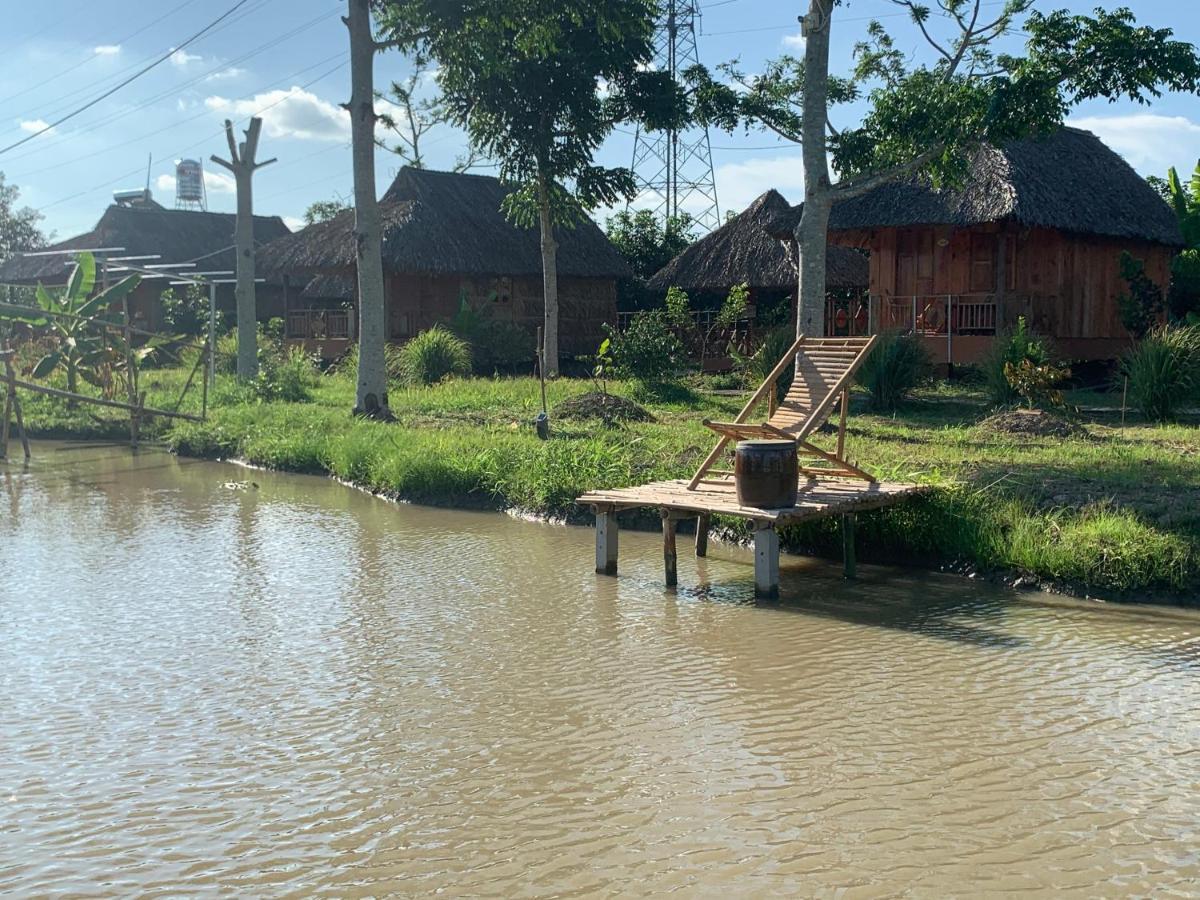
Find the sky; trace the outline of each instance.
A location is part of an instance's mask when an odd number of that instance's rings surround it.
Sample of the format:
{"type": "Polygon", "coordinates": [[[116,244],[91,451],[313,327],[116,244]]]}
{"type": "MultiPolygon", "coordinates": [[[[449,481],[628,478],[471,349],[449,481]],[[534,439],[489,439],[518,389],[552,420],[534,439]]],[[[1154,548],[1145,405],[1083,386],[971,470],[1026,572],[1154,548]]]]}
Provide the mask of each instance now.
{"type": "MultiPolygon", "coordinates": [[[[0,156],[0,171],[21,190],[21,202],[42,212],[46,231],[60,240],[92,228],[117,190],[141,188],[148,181],[157,201],[173,206],[175,160],[186,157],[204,160],[210,210],[234,211],[233,183],[227,172],[208,161],[211,154],[227,156],[222,122],[229,117],[241,128],[255,112],[265,119],[259,157],[279,160],[255,175],[255,212],[281,216],[295,228],[312,201],[351,197],[349,119],[340,106],[349,96],[348,46],[341,0],[250,0],[216,29],[182,50],[171,51],[230,7],[236,0],[3,0],[6,26],[0,34],[0,148],[21,140],[101,94],[155,58],[171,54],[164,63],[72,120],[0,156]]],[[[1093,102],[1072,111],[1070,123],[1094,131],[1142,174],[1163,174],[1170,164],[1189,171],[1200,157],[1200,97],[1168,94],[1151,105],[1093,102]]],[[[803,52],[797,21],[801,0],[703,0],[698,42],[700,59],[710,65],[737,58],[748,72],[780,54],[803,52]]],[[[710,135],[720,209],[740,210],[770,187],[796,203],[803,187],[799,149],[762,132],[710,135]]],[[[891,28],[898,46],[918,59],[927,57],[918,32],[890,0],[849,0],[834,19],[832,71],[848,71],[853,46],[874,16],[891,28]]],[[[1177,38],[1200,44],[1200,5],[1176,0],[1123,0],[1144,24],[1175,29],[1177,38]]],[[[447,126],[425,137],[430,167],[447,169],[465,149],[464,136],[447,126]]],[[[603,147],[597,160],[610,166],[630,164],[634,135],[622,127],[603,147]]],[[[409,62],[394,50],[377,57],[376,78],[380,87],[409,73],[409,62]]],[[[396,156],[380,151],[376,162],[381,194],[401,163],[396,156]]],[[[1108,0],[1042,0],[1039,9],[1066,7],[1084,13],[1108,0]]],[[[835,124],[852,123],[864,110],[858,105],[837,110],[835,124]]]]}

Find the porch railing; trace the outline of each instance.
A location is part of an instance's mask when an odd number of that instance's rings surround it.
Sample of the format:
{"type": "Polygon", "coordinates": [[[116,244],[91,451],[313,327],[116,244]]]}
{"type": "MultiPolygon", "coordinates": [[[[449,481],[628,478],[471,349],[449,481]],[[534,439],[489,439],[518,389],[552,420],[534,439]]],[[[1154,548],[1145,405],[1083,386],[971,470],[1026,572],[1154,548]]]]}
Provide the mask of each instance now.
{"type": "Polygon", "coordinates": [[[885,296],[875,295],[869,298],[868,327],[871,332],[897,330],[926,335],[994,335],[997,329],[998,307],[994,296],[989,294],[967,294],[963,295],[943,294],[939,295],[885,296]]]}
{"type": "Polygon", "coordinates": [[[352,314],[349,310],[300,309],[287,311],[285,337],[295,340],[349,340],[353,338],[352,314]]]}

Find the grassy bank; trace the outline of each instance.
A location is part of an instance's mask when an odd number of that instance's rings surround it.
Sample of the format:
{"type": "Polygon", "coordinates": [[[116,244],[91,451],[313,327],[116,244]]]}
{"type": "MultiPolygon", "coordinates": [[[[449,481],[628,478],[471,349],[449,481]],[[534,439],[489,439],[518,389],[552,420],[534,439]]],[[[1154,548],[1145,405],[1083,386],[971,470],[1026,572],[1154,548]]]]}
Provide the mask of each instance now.
{"type": "MultiPolygon", "coordinates": [[[[1083,593],[1134,596],[1163,591],[1185,596],[1200,584],[1200,431],[1189,425],[1150,427],[1096,411],[1082,417],[1088,434],[1073,438],[1033,438],[987,433],[976,426],[988,412],[980,397],[967,390],[942,387],[927,392],[896,417],[875,416],[857,407],[850,421],[850,454],[880,478],[929,483],[935,490],[905,505],[860,516],[860,558],[987,572],[1023,573],[1083,593]]],[[[306,403],[261,402],[226,382],[215,393],[209,422],[156,425],[159,434],[179,453],[210,458],[238,458],[271,468],[329,474],[399,498],[435,504],[521,509],[548,516],[580,517],[572,499],[587,490],[689,475],[712,442],[700,420],[731,416],[740,404],[738,397],[715,397],[687,387],[652,392],[624,383],[610,389],[646,404],[657,421],[617,427],[555,420],[550,442],[538,442],[529,424],[539,408],[533,379],[464,380],[422,389],[394,388],[390,398],[398,422],[383,424],[352,419],[353,383],[347,376],[318,378],[306,403]]],[[[46,437],[124,437],[128,426],[46,398],[28,398],[27,416],[34,431],[46,437]]],[[[781,535],[791,549],[835,555],[839,539],[834,522],[791,527],[781,535]]],[[[149,404],[173,408],[185,375],[166,369],[144,375],[149,404]]],[[[550,384],[550,404],[591,389],[590,382],[565,380],[550,384]]],[[[1106,397],[1074,398],[1088,409],[1107,402],[1106,397]]],[[[183,408],[197,408],[199,395],[190,397],[183,408]]],[[[735,533],[746,526],[727,522],[735,533]]]]}

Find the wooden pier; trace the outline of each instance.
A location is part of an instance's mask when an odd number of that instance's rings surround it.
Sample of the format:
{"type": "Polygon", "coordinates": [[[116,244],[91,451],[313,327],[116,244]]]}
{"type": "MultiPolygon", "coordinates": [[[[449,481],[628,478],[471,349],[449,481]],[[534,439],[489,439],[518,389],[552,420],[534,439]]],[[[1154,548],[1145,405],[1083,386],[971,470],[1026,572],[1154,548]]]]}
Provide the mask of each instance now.
{"type": "Polygon", "coordinates": [[[696,556],[706,556],[711,516],[718,515],[745,519],[754,523],[755,591],[758,598],[775,599],[779,591],[779,541],[776,529],[780,524],[833,516],[842,518],[846,577],[855,577],[855,513],[896,504],[924,490],[920,485],[891,482],[870,482],[846,478],[813,478],[801,483],[796,506],[778,509],[763,509],[740,506],[733,481],[706,482],[691,490],[688,480],[665,481],[629,488],[590,492],[579,498],[579,503],[589,505],[596,516],[596,572],[616,576],[618,553],[618,531],[615,514],[622,509],[658,507],[663,521],[665,579],[670,588],[677,584],[676,532],[679,520],[696,518],[696,556]]]}

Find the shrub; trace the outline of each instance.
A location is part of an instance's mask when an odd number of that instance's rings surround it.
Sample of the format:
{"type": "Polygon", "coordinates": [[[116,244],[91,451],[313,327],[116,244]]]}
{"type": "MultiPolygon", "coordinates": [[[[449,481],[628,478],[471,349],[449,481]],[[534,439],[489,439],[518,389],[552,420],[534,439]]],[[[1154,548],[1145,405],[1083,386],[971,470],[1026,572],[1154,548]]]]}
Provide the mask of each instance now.
{"type": "Polygon", "coordinates": [[[1006,372],[1006,367],[1019,368],[1024,360],[1035,366],[1050,365],[1055,359],[1047,343],[1029,330],[1024,317],[1019,317],[1015,330],[998,334],[982,363],[982,371],[985,388],[991,402],[996,405],[1010,405],[1020,401],[1021,396],[1010,381],[1006,372]]]}
{"type": "Polygon", "coordinates": [[[1118,379],[1127,381],[1129,398],[1133,405],[1152,421],[1166,421],[1172,419],[1179,407],[1200,394],[1200,325],[1177,327],[1162,326],[1152,331],[1124,355],[1118,369],[1118,379]]]}
{"type": "Polygon", "coordinates": [[[1123,251],[1120,256],[1120,274],[1129,286],[1129,293],[1120,295],[1118,301],[1120,316],[1123,326],[1136,338],[1144,337],[1162,317],[1165,307],[1162,289],[1146,275],[1144,261],[1135,258],[1127,251],[1123,251]]]}
{"type": "Polygon", "coordinates": [[[311,401],[311,390],[317,383],[317,361],[299,348],[279,353],[259,351],[259,372],[253,383],[254,395],[260,400],[267,402],[303,403],[311,401]]]}
{"type": "Polygon", "coordinates": [[[652,310],[635,315],[625,331],[619,332],[609,326],[605,326],[608,337],[608,354],[612,362],[612,371],[619,376],[637,379],[643,381],[657,381],[674,374],[684,355],[684,347],[676,334],[672,330],[662,310],[652,310]]]}
{"type": "Polygon", "coordinates": [[[532,364],[536,356],[535,340],[530,332],[512,322],[496,318],[488,305],[473,305],[464,291],[460,296],[459,310],[450,323],[450,330],[470,345],[473,368],[476,374],[490,375],[498,371],[511,371],[524,365],[532,364]]]}
{"type": "Polygon", "coordinates": [[[453,375],[470,375],[472,370],[471,350],[467,343],[442,326],[435,326],[418,335],[405,344],[399,351],[400,370],[405,382],[420,385],[433,385],[453,375]]]}
{"type": "Polygon", "coordinates": [[[872,407],[877,410],[892,411],[904,402],[916,387],[931,376],[933,369],[932,358],[916,335],[888,332],[880,336],[871,352],[856,374],[856,382],[868,390],[872,407]]]}
{"type": "Polygon", "coordinates": [[[1011,363],[1005,363],[1005,376],[1014,391],[1022,397],[1030,409],[1046,405],[1061,406],[1065,403],[1062,392],[1058,387],[1070,374],[1069,369],[1051,364],[1036,364],[1025,358],[1015,366],[1011,363]]]}

